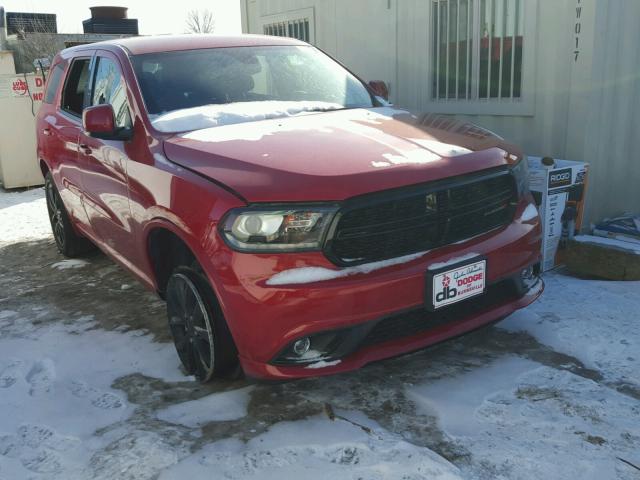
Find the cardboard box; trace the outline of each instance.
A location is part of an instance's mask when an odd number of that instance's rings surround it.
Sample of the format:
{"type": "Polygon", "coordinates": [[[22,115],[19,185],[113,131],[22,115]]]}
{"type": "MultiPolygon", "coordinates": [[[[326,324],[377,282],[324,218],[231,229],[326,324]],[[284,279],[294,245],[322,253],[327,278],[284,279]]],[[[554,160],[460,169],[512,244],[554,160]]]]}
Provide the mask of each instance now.
{"type": "Polygon", "coordinates": [[[540,213],[543,229],[542,258],[542,271],[546,271],[562,264],[563,249],[567,240],[580,231],[582,225],[587,184],[588,164],[583,162],[555,159],[552,166],[544,165],[540,157],[529,157],[530,189],[535,199],[540,213]]]}

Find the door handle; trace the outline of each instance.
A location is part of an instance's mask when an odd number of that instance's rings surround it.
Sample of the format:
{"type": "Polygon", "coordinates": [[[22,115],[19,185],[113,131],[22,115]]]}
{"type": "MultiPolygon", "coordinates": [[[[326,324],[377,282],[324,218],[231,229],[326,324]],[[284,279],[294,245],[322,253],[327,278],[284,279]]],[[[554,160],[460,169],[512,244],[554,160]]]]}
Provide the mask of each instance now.
{"type": "Polygon", "coordinates": [[[92,149],[86,144],[79,144],[79,147],[80,151],[86,155],[90,155],[92,153],[92,149]]]}
{"type": "Polygon", "coordinates": [[[46,137],[47,136],[51,135],[51,131],[50,128],[45,128],[43,129],[43,133],[46,137]]]}

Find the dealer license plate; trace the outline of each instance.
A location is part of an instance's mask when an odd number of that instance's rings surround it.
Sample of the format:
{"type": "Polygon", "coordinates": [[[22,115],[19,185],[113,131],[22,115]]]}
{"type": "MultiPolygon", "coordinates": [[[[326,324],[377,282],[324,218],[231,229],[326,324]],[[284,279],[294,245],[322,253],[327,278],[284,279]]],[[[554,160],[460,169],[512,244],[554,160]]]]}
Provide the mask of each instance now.
{"type": "Polygon", "coordinates": [[[431,291],[431,308],[435,310],[446,306],[484,293],[486,284],[486,260],[482,259],[443,271],[429,272],[430,278],[429,282],[429,287],[431,291]]]}

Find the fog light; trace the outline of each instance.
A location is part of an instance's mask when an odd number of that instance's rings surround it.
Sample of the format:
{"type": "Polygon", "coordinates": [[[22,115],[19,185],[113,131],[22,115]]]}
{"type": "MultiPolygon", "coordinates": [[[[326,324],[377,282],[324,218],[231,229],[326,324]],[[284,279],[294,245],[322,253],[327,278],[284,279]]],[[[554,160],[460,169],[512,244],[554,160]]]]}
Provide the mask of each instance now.
{"type": "Polygon", "coordinates": [[[294,343],[293,347],[293,351],[296,355],[301,356],[302,356],[308,352],[310,348],[311,344],[309,337],[305,337],[303,338],[298,340],[294,343]]]}
{"type": "Polygon", "coordinates": [[[302,365],[315,363],[321,361],[333,361],[341,358],[353,352],[373,327],[376,322],[366,322],[360,325],[343,329],[315,333],[292,341],[269,362],[274,365],[302,365]]]}
{"type": "Polygon", "coordinates": [[[527,290],[534,286],[538,280],[538,277],[535,266],[528,266],[521,271],[521,278],[523,284],[527,290]]]}
{"type": "Polygon", "coordinates": [[[533,266],[528,266],[528,267],[522,270],[521,275],[522,279],[526,281],[534,279],[535,275],[533,266]]]}

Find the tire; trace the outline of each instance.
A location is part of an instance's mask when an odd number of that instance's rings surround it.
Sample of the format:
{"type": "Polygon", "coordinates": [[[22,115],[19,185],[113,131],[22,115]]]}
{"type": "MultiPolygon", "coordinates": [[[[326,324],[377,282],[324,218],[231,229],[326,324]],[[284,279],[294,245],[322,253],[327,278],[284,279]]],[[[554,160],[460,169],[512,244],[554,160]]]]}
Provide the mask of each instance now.
{"type": "Polygon", "coordinates": [[[69,258],[73,258],[89,252],[96,248],[88,239],[77,234],[72,225],[67,211],[50,172],[45,175],[45,190],[48,213],[51,226],[56,245],[61,254],[69,258]]]}
{"type": "Polygon", "coordinates": [[[207,279],[199,268],[180,266],[175,269],[169,278],[166,290],[167,313],[169,326],[177,353],[187,373],[195,376],[199,382],[205,383],[215,378],[236,378],[241,374],[236,347],[214,293],[207,279]]]}

